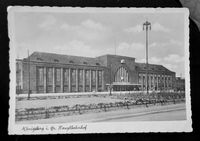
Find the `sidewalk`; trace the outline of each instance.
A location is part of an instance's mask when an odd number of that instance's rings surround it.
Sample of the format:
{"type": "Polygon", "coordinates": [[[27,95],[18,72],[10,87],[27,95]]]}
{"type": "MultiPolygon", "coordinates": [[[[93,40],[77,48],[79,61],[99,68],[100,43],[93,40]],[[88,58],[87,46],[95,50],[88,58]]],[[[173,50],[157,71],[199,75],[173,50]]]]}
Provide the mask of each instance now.
{"type": "Polygon", "coordinates": [[[153,106],[146,108],[146,107],[131,109],[125,109],[114,111],[107,112],[93,113],[85,114],[81,115],[77,115],[61,117],[52,118],[48,119],[44,119],[28,121],[22,121],[16,123],[23,124],[45,124],[61,123],[76,122],[82,122],[80,123],[89,122],[96,122],[105,121],[111,119],[123,117],[137,116],[142,115],[146,115],[154,113],[166,112],[170,111],[183,110],[185,111],[185,103],[182,103],[178,104],[174,104],[162,106],[153,106]]]}

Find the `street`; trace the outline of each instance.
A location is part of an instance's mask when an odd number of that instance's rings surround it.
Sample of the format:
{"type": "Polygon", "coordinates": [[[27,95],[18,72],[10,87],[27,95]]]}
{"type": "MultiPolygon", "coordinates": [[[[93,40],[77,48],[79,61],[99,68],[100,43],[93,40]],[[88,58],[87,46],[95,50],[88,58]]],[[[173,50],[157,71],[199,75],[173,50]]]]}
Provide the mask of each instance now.
{"type": "Polygon", "coordinates": [[[178,109],[176,110],[167,111],[161,112],[163,111],[159,112],[155,112],[146,114],[138,115],[129,115],[121,117],[111,118],[106,119],[98,121],[98,120],[94,122],[104,122],[108,121],[119,122],[136,121],[166,121],[181,120],[185,120],[186,118],[186,114],[185,109],[178,109]]]}
{"type": "Polygon", "coordinates": [[[185,103],[182,103],[178,104],[173,104],[161,106],[162,105],[152,106],[147,108],[145,107],[130,109],[126,109],[114,111],[106,112],[93,113],[77,115],[52,118],[46,119],[33,120],[25,121],[19,121],[15,123],[22,124],[20,123],[32,124],[41,123],[39,124],[59,123],[77,122],[82,123],[95,122],[113,122],[118,121],[116,122],[135,121],[171,121],[182,120],[186,120],[186,114],[185,103]]]}

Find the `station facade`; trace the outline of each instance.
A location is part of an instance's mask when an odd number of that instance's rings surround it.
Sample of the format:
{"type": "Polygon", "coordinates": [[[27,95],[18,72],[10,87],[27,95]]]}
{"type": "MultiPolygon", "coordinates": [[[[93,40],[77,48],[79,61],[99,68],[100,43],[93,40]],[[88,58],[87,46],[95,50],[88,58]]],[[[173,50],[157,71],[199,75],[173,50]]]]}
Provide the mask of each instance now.
{"type": "Polygon", "coordinates": [[[183,91],[181,92],[185,91],[185,79],[180,77],[176,77],[175,80],[175,91],[183,91]]]}
{"type": "Polygon", "coordinates": [[[39,52],[33,52],[28,58],[20,59],[16,59],[16,91],[18,94],[23,93],[28,93],[29,90],[31,94],[32,93],[58,93],[81,92],[94,92],[109,91],[110,89],[113,91],[129,91],[146,90],[147,85],[146,81],[148,80],[148,84],[148,89],[153,91],[160,90],[174,90],[175,73],[169,70],[161,65],[149,64],[147,72],[145,63],[139,63],[135,62],[135,58],[123,56],[115,55],[105,55],[94,58],[74,56],[56,54],[39,52]],[[148,79],[146,74],[148,71],[148,79]]]}

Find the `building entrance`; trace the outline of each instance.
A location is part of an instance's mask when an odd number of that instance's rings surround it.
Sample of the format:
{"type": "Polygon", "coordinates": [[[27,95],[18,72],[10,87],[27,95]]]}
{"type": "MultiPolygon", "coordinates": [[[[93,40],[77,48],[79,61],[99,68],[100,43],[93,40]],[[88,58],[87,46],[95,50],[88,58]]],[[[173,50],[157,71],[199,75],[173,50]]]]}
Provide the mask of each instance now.
{"type": "MultiPolygon", "coordinates": [[[[139,91],[141,89],[141,85],[139,84],[125,83],[117,83],[115,82],[111,84],[112,90],[115,91],[139,91]]],[[[107,84],[108,91],[110,88],[110,84],[107,84]]]]}
{"type": "Polygon", "coordinates": [[[113,87],[112,85],[113,89],[113,91],[138,91],[140,89],[141,85],[137,84],[133,84],[129,83],[123,84],[125,83],[117,84],[113,83],[113,87]]]}
{"type": "Polygon", "coordinates": [[[129,78],[129,74],[126,68],[122,66],[123,67],[118,68],[118,69],[115,74],[114,81],[116,81],[112,83],[112,90],[115,91],[136,91],[140,89],[141,85],[139,84],[130,83],[129,80],[130,82],[129,78]]]}

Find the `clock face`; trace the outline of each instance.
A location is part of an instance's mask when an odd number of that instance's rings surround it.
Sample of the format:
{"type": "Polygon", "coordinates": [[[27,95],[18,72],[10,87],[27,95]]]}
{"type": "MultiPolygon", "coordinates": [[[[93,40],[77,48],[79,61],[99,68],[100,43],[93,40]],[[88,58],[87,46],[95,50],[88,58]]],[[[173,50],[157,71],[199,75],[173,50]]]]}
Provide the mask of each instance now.
{"type": "Polygon", "coordinates": [[[123,58],[121,61],[122,64],[126,62],[125,61],[123,58]]]}

